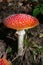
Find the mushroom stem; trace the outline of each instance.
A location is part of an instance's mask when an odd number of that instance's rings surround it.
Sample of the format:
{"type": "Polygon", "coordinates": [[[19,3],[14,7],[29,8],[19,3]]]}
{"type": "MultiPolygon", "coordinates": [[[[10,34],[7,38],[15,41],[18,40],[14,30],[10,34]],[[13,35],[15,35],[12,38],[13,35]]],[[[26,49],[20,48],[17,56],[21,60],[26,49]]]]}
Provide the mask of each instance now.
{"type": "Polygon", "coordinates": [[[18,35],[18,55],[21,56],[23,55],[23,41],[25,33],[25,31],[24,30],[21,30],[16,32],[18,35]]]}

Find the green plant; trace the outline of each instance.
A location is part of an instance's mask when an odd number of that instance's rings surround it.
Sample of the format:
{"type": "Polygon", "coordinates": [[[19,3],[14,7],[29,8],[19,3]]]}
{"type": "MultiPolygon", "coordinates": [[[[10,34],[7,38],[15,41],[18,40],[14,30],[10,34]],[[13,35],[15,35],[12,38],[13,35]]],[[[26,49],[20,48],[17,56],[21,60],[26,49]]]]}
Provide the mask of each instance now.
{"type": "Polygon", "coordinates": [[[32,15],[36,17],[37,15],[41,13],[42,15],[43,13],[43,4],[39,4],[41,5],[38,5],[34,7],[32,15]]]}
{"type": "Polygon", "coordinates": [[[37,2],[39,0],[30,0],[30,2],[37,2]]]}

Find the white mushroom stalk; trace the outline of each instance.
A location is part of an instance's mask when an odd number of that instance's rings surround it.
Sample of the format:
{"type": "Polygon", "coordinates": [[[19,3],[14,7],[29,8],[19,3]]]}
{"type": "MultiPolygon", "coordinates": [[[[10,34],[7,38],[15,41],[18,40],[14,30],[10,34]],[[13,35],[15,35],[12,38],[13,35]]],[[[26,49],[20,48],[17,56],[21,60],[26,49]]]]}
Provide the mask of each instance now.
{"type": "Polygon", "coordinates": [[[24,44],[23,46],[23,41],[25,33],[25,31],[23,30],[19,30],[21,31],[17,31],[16,34],[18,34],[18,55],[21,56],[23,55],[23,48],[24,44]]]}

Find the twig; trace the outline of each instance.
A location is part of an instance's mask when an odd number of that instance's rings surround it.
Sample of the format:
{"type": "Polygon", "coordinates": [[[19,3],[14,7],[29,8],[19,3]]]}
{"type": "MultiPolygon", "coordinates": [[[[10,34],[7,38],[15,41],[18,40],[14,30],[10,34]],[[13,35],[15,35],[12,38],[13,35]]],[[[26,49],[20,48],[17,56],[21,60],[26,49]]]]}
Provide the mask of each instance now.
{"type": "Polygon", "coordinates": [[[14,58],[13,58],[11,62],[12,62],[18,58],[20,56],[18,55],[14,58]]]}

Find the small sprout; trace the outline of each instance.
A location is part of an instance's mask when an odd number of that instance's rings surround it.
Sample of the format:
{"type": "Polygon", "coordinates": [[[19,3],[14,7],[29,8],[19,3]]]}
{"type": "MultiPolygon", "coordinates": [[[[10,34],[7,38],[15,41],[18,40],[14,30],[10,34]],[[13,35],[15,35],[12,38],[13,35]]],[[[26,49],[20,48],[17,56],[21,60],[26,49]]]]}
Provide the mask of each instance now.
{"type": "Polygon", "coordinates": [[[6,51],[7,53],[11,53],[12,52],[12,48],[8,47],[6,51]]]}

